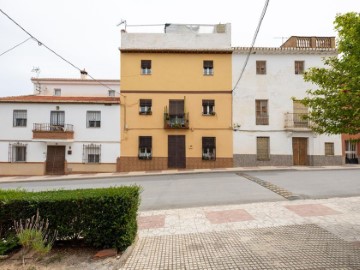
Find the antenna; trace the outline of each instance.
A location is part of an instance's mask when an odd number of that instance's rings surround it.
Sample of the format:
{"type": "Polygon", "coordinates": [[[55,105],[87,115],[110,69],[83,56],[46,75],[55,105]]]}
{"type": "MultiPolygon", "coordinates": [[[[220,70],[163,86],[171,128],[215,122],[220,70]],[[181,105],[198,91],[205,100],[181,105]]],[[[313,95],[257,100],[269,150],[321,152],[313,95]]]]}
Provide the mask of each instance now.
{"type": "MultiPolygon", "coordinates": [[[[33,67],[31,71],[31,72],[35,72],[36,74],[36,78],[38,78],[40,73],[40,68],[38,67],[33,67]]],[[[35,85],[35,89],[40,95],[41,91],[41,86],[39,82],[38,81],[35,85]]]]}
{"type": "Polygon", "coordinates": [[[125,30],[126,32],[127,22],[125,19],[121,19],[121,21],[115,26],[119,26],[123,24],[125,25],[125,30]]]}
{"type": "Polygon", "coordinates": [[[282,44],[285,42],[283,41],[288,39],[288,37],[280,36],[282,37],[274,37],[274,39],[281,39],[282,40],[282,44]]]}

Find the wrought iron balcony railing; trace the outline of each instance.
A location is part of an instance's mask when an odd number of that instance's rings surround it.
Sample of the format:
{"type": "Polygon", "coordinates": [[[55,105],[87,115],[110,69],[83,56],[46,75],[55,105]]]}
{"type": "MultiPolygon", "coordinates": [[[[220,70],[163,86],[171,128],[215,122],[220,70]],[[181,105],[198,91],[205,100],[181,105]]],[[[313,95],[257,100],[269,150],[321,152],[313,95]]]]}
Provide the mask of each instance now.
{"type": "Polygon", "coordinates": [[[307,113],[285,113],[285,129],[296,130],[310,130],[311,128],[311,124],[309,120],[307,118],[306,120],[307,113]]]}
{"type": "Polygon", "coordinates": [[[164,128],[167,129],[188,129],[189,127],[189,117],[188,113],[179,114],[173,115],[166,113],[164,113],[164,128]]]}
{"type": "Polygon", "coordinates": [[[71,124],[55,125],[47,123],[34,123],[33,126],[33,131],[37,131],[56,132],[73,132],[73,125],[71,124]]]}

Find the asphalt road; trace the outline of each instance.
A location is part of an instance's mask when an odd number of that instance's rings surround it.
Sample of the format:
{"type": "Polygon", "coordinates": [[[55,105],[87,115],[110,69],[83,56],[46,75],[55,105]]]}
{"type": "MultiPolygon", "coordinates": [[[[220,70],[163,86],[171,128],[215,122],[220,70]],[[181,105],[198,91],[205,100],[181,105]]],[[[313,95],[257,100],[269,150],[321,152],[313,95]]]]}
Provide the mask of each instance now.
{"type": "MultiPolygon", "coordinates": [[[[92,188],[137,184],[143,188],[141,200],[140,210],[151,210],[206,206],[215,205],[236,204],[257,202],[286,200],[285,198],[260,185],[232,172],[218,173],[211,173],[187,174],[114,178],[49,181],[6,183],[0,184],[0,188],[23,188],[36,191],[40,190],[92,188]]],[[[322,198],[356,196],[360,196],[360,170],[335,170],[313,171],[277,171],[247,172],[246,174],[274,184],[295,194],[301,195],[302,198],[322,198]]]]}

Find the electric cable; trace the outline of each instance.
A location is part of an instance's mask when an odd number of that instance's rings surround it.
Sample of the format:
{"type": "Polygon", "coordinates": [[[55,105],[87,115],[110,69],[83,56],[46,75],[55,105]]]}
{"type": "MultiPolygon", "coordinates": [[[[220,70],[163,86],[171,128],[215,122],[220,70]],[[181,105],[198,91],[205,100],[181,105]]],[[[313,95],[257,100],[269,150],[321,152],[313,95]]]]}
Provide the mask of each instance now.
{"type": "Polygon", "coordinates": [[[21,45],[25,43],[29,40],[33,38],[31,37],[28,38],[20,43],[19,43],[16,45],[7,50],[0,54],[0,56],[1,56],[7,53],[21,45]]]}

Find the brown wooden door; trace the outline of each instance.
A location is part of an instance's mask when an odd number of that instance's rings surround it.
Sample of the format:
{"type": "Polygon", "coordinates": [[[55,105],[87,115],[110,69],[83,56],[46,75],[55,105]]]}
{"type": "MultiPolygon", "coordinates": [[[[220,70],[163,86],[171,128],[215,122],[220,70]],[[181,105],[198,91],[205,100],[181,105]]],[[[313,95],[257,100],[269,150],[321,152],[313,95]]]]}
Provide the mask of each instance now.
{"type": "Polygon", "coordinates": [[[186,166],[185,145],[185,136],[183,135],[169,135],[168,138],[168,167],[171,168],[185,168],[186,166]]]}
{"type": "Polygon", "coordinates": [[[48,146],[47,149],[46,170],[46,174],[59,175],[64,174],[65,170],[65,146],[48,146]]]}
{"type": "Polygon", "coordinates": [[[300,165],[305,166],[303,165],[308,165],[308,161],[307,144],[307,138],[294,137],[293,139],[292,137],[293,155],[293,165],[300,165]]]}

